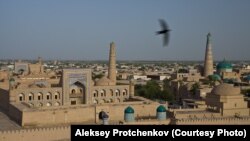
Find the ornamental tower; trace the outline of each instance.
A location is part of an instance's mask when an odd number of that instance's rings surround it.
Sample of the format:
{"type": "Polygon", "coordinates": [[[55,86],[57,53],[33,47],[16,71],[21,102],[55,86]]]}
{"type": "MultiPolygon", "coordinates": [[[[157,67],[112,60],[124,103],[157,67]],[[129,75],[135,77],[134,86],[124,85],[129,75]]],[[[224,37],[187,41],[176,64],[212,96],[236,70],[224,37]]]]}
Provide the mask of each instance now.
{"type": "Polygon", "coordinates": [[[116,84],[116,55],[115,48],[115,44],[113,41],[110,45],[109,61],[109,65],[108,78],[113,82],[116,84]]]}
{"type": "Polygon", "coordinates": [[[204,69],[204,74],[202,74],[206,77],[213,74],[213,62],[212,49],[211,38],[211,34],[209,33],[208,32],[207,37],[206,50],[205,54],[204,69]]]}

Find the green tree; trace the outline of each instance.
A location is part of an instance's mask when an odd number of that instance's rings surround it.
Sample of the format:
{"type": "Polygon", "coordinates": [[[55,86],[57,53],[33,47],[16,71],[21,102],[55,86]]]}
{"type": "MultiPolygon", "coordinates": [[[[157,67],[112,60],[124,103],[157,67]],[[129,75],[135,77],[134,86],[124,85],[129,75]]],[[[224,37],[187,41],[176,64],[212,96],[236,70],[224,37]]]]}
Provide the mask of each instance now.
{"type": "Polygon", "coordinates": [[[102,73],[96,74],[92,73],[92,80],[94,80],[98,78],[99,79],[103,77],[105,75],[102,73]]]}
{"type": "MultiPolygon", "coordinates": [[[[157,100],[173,101],[174,97],[173,94],[172,94],[167,86],[165,88],[165,85],[162,91],[159,85],[156,81],[148,81],[146,85],[142,86],[143,85],[136,85],[135,88],[135,93],[136,95],[144,97],[149,99],[154,100],[159,99],[157,100]]],[[[167,84],[167,81],[166,82],[167,84]]]]}
{"type": "Polygon", "coordinates": [[[195,95],[196,91],[200,88],[200,84],[197,82],[193,84],[191,90],[192,94],[195,95]]]}

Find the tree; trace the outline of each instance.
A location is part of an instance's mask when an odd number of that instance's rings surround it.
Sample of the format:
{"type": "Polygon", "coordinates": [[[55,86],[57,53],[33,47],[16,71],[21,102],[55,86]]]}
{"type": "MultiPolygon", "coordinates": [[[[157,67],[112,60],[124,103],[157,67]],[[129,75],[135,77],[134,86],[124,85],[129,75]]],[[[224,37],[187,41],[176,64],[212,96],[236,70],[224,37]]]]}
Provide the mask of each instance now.
{"type": "Polygon", "coordinates": [[[170,80],[168,79],[164,79],[163,82],[163,89],[169,89],[170,85],[170,80]]]}
{"type": "Polygon", "coordinates": [[[193,84],[191,90],[192,94],[195,95],[196,91],[200,88],[200,84],[197,82],[193,84]]]}
{"type": "Polygon", "coordinates": [[[103,77],[105,75],[103,73],[95,74],[93,72],[92,76],[92,80],[99,79],[103,77]]]}
{"type": "Polygon", "coordinates": [[[188,73],[188,70],[184,69],[182,69],[182,68],[178,70],[178,73],[188,73]]]}
{"type": "Polygon", "coordinates": [[[156,81],[148,81],[146,85],[142,86],[143,85],[136,85],[135,88],[135,93],[136,95],[144,97],[149,99],[154,100],[158,99],[159,100],[169,101],[173,101],[174,97],[173,94],[172,94],[167,86],[161,90],[160,86],[159,85],[156,81]]]}

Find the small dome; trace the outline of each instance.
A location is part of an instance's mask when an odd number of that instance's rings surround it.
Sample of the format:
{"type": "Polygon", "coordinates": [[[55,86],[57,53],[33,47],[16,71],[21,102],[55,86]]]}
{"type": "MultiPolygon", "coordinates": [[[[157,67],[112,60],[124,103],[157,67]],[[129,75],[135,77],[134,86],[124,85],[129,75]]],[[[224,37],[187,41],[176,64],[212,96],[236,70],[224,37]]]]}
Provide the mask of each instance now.
{"type": "Polygon", "coordinates": [[[158,105],[157,112],[166,112],[166,108],[162,105],[160,105],[159,107],[158,105]]]}
{"type": "Polygon", "coordinates": [[[97,81],[96,84],[98,86],[108,86],[111,82],[111,80],[106,77],[103,77],[97,81]]]}
{"type": "Polygon", "coordinates": [[[128,106],[124,111],[126,113],[134,113],[134,109],[132,107],[128,106]]]}
{"type": "Polygon", "coordinates": [[[220,75],[216,74],[212,74],[214,75],[209,75],[209,79],[214,80],[212,81],[217,81],[221,80],[221,79],[220,75]]]}
{"type": "Polygon", "coordinates": [[[230,63],[225,60],[221,61],[223,62],[218,63],[217,68],[216,66],[217,70],[229,69],[232,69],[233,68],[231,63],[230,63]]]}
{"type": "Polygon", "coordinates": [[[240,88],[237,88],[230,84],[222,83],[224,84],[221,84],[213,88],[213,91],[212,89],[211,94],[218,95],[224,95],[222,96],[229,95],[239,95],[240,93],[240,88]]]}

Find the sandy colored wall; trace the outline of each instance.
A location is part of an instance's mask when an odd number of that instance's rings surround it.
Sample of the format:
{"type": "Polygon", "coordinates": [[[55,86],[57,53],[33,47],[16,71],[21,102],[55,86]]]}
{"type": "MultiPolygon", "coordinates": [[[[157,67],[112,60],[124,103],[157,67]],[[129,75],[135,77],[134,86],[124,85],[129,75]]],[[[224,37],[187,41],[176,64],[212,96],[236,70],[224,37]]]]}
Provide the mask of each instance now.
{"type": "Polygon", "coordinates": [[[11,112],[16,119],[14,120],[17,121],[22,121],[22,126],[27,127],[33,127],[51,125],[62,124],[83,123],[95,123],[100,124],[99,118],[99,114],[101,111],[105,111],[109,116],[109,120],[118,122],[124,120],[124,110],[129,106],[130,106],[134,109],[135,113],[134,112],[135,118],[141,118],[151,116],[156,116],[156,108],[160,105],[156,103],[153,103],[150,104],[138,102],[139,103],[121,104],[104,104],[100,105],[80,106],[60,107],[56,108],[40,109],[29,109],[23,110],[21,113],[16,107],[12,106],[11,112]]]}
{"type": "MultiPolygon", "coordinates": [[[[158,104],[153,104],[155,103],[149,104],[145,104],[137,103],[139,104],[134,104],[130,103],[132,104],[124,104],[104,105],[96,107],[96,111],[97,115],[102,110],[108,113],[110,121],[123,121],[124,119],[124,110],[129,106],[130,106],[134,109],[135,113],[134,114],[135,118],[139,117],[151,116],[155,116],[156,114],[156,108],[160,105],[158,104]]],[[[96,119],[97,123],[99,120],[100,119],[96,119]]]]}
{"type": "Polygon", "coordinates": [[[122,124],[126,125],[169,125],[171,120],[169,119],[163,120],[152,119],[148,120],[141,120],[134,122],[126,122],[122,124]]]}
{"type": "Polygon", "coordinates": [[[249,117],[246,117],[242,118],[215,118],[211,119],[213,118],[205,119],[195,119],[197,120],[189,119],[185,119],[173,122],[175,123],[173,124],[182,125],[250,125],[250,119],[249,117]]]}
{"type": "Polygon", "coordinates": [[[62,127],[58,127],[42,128],[28,129],[14,130],[4,131],[0,131],[0,141],[53,141],[66,140],[70,140],[70,126],[66,126],[62,127]]]}
{"type": "Polygon", "coordinates": [[[52,109],[48,109],[32,111],[24,111],[23,114],[23,121],[22,125],[25,126],[32,126],[30,127],[39,126],[61,124],[70,123],[74,123],[87,122],[94,123],[95,115],[95,108],[93,107],[80,107],[82,108],[76,107],[73,107],[69,108],[64,108],[52,109]]]}

